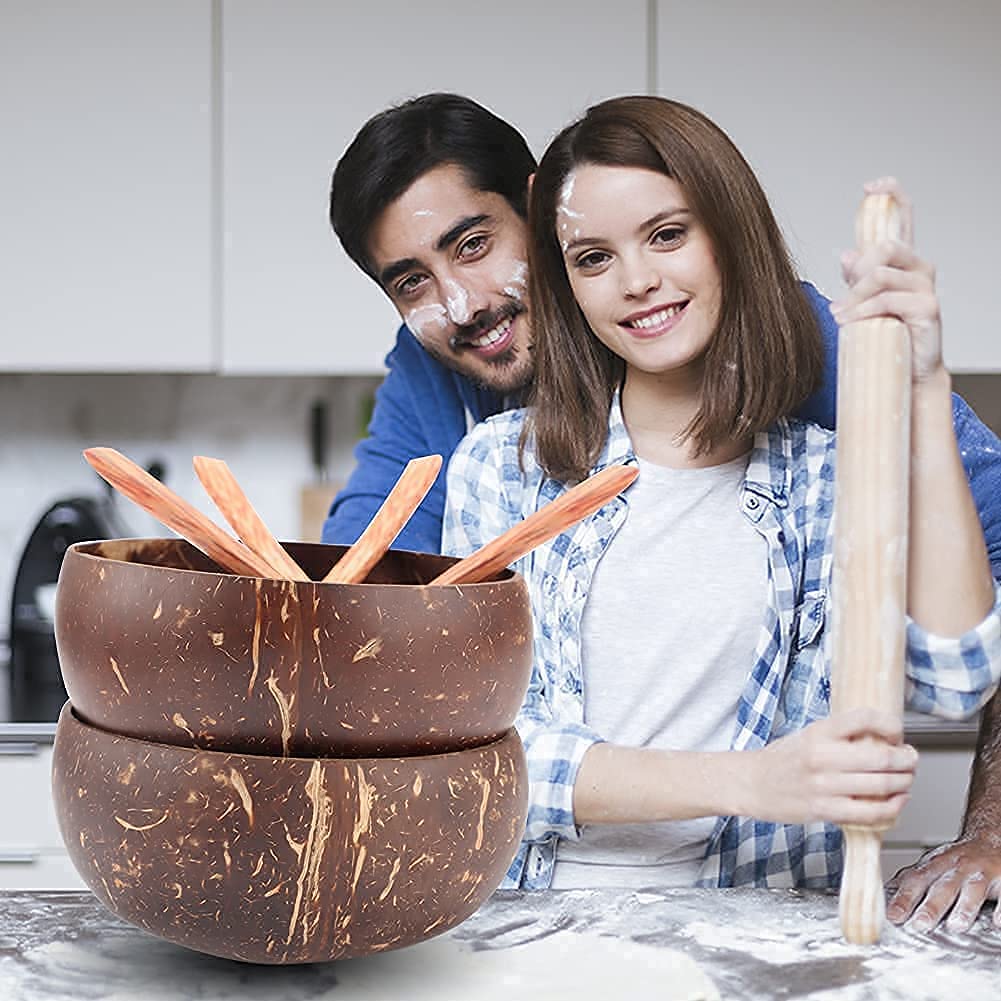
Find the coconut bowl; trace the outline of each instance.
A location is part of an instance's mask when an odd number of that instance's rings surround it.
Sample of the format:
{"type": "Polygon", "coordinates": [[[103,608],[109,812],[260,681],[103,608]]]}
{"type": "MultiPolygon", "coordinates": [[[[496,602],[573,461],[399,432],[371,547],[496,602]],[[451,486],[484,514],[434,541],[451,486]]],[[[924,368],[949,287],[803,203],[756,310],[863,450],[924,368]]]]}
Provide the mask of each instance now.
{"type": "MultiPolygon", "coordinates": [[[[471,585],[427,586],[455,559],[401,551],[389,551],[362,584],[301,583],[228,574],[182,539],[109,540],[75,545],[65,553],[57,590],[54,628],[64,683],[79,717],[103,729],[152,741],[240,753],[294,756],[406,755],[449,751],[494,740],[511,728],[525,693],[531,669],[532,631],[529,599],[523,578],[507,570],[495,580],[471,585]]],[[[321,578],[343,552],[345,547],[289,543],[289,552],[312,578],[321,578]]]]}
{"type": "Polygon", "coordinates": [[[53,798],[61,831],[74,866],[99,899],[120,917],[169,941],[216,956],[257,963],[310,963],[350,957],[412,944],[444,932],[469,916],[498,887],[522,837],[527,807],[527,776],[523,749],[514,729],[489,744],[440,755],[344,759],[313,759],[233,754],[160,744],[108,733],[80,721],[67,703],[57,726],[53,758],[53,798]]]}

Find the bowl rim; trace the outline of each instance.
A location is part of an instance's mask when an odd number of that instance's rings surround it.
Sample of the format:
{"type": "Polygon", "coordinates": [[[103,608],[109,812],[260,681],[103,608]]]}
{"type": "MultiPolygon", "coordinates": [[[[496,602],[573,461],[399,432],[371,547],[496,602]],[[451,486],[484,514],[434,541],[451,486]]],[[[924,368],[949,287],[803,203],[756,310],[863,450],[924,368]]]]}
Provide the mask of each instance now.
{"type": "MultiPolygon", "coordinates": [[[[336,583],[319,580],[301,581],[289,581],[280,577],[259,577],[254,575],[168,566],[116,558],[89,551],[89,547],[99,546],[111,542],[142,544],[164,542],[180,543],[197,548],[183,538],[166,536],[148,536],[144,537],[126,537],[78,541],[68,546],[65,555],[96,562],[104,562],[144,568],[149,571],[199,575],[222,578],[272,581],[283,585],[289,583],[299,586],[314,586],[337,589],[348,588],[447,588],[455,590],[478,589],[516,584],[524,579],[520,573],[506,566],[496,578],[472,583],[445,584],[394,582],[385,581],[350,583],[336,583]]],[[[461,557],[391,547],[387,552],[416,556],[428,556],[446,560],[453,564],[459,562],[461,557]]],[[[294,545],[324,546],[346,549],[346,545],[317,542],[304,542],[296,540],[279,540],[283,546],[289,541],[294,545]]]]}
{"type": "Polygon", "coordinates": [[[93,724],[81,718],[71,702],[67,701],[61,710],[56,729],[56,739],[61,727],[76,726],[85,731],[92,731],[100,736],[134,744],[137,748],[162,747],[191,757],[198,756],[220,759],[246,759],[252,762],[298,762],[310,764],[318,761],[339,764],[347,763],[369,767],[376,763],[411,762],[453,758],[471,753],[482,753],[512,740],[513,735],[521,745],[520,736],[515,726],[508,727],[500,736],[488,741],[467,746],[456,750],[424,754],[402,755],[339,756],[317,755],[309,756],[256,754],[209,749],[149,740],[118,733],[93,724]],[[63,715],[68,717],[69,723],[63,724],[63,715]]]}

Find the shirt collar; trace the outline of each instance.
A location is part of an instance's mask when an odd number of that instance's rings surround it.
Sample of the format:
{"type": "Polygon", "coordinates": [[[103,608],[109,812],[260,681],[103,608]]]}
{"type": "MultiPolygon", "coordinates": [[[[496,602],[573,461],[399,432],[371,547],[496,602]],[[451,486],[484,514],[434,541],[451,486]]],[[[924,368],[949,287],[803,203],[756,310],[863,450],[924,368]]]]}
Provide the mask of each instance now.
{"type": "Polygon", "coordinates": [[[769,429],[755,434],[745,479],[746,488],[781,507],[786,507],[791,490],[792,458],[791,450],[792,444],[788,419],[780,418],[769,429]]]}
{"type": "Polygon", "coordinates": [[[630,438],[623,417],[621,407],[620,390],[616,389],[613,395],[609,414],[608,433],[605,444],[591,472],[596,473],[611,465],[627,463],[636,464],[636,458],[630,438]]]}
{"type": "MultiPolygon", "coordinates": [[[[780,418],[767,430],[755,434],[745,478],[745,487],[780,507],[786,507],[791,490],[792,454],[788,419],[780,418]]],[[[635,464],[637,460],[622,414],[620,389],[616,388],[613,394],[610,410],[606,443],[593,469],[592,475],[613,464],[635,464]]]]}

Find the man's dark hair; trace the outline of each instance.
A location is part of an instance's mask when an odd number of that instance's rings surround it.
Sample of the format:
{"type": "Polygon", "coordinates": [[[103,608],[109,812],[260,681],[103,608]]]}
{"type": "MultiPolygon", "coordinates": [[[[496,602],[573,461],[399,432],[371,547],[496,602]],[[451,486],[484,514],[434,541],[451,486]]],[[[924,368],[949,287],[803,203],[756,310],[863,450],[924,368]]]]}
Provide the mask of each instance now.
{"type": "Polygon", "coordinates": [[[377,114],[363,126],[338,162],[333,175],[330,199],[330,221],[345,251],[362,270],[378,281],[367,247],[371,229],[383,211],[425,173],[443,164],[454,164],[462,169],[469,184],[477,190],[501,194],[521,217],[526,218],[528,180],[537,164],[524,138],[516,129],[471,99],[443,92],[420,96],[377,114]]]}

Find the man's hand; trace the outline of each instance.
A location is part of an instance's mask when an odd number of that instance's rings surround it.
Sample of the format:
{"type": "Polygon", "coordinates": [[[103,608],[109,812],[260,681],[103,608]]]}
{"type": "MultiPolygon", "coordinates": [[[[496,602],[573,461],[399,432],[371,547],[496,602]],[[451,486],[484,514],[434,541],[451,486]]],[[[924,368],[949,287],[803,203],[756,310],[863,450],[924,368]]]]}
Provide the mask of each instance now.
{"type": "Polygon", "coordinates": [[[898,925],[911,918],[910,927],[919,932],[930,931],[949,913],[946,924],[949,931],[963,933],[973,925],[985,901],[996,900],[993,919],[995,927],[1001,928],[1001,835],[991,836],[983,834],[977,836],[967,835],[927,852],[915,863],[900,870],[887,884],[894,893],[887,906],[887,918],[898,925]]]}

